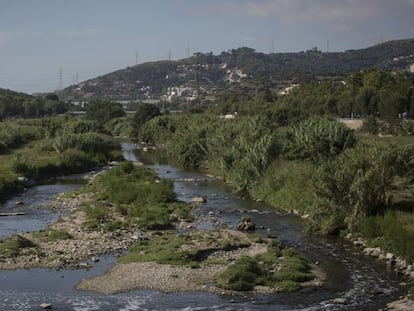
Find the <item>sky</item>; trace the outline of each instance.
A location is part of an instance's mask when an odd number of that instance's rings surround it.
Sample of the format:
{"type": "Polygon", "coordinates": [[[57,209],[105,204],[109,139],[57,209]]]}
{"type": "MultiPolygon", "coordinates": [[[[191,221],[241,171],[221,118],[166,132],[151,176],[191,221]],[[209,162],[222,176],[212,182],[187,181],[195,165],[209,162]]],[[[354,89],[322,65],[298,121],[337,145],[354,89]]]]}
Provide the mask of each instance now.
{"type": "Polygon", "coordinates": [[[246,46],[265,53],[276,52],[296,52],[308,50],[315,47],[323,51],[341,51],[364,48],[389,40],[414,38],[414,0],[0,0],[0,87],[27,93],[48,92],[140,63],[165,59],[181,59],[198,52],[219,54],[223,51],[246,46]]]}

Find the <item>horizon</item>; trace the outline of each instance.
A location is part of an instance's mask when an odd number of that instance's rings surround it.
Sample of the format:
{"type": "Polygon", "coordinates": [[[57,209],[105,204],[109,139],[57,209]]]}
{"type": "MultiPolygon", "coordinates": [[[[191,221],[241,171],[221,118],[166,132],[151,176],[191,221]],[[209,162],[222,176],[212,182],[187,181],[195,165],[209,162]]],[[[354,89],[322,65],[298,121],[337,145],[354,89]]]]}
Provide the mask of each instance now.
{"type": "Polygon", "coordinates": [[[414,0],[367,0],[362,2],[355,0],[332,1],[326,0],[237,0],[220,1],[216,0],[161,0],[143,1],[123,0],[119,1],[103,0],[16,0],[12,1],[0,0],[0,88],[27,93],[50,92],[128,67],[152,61],[185,59],[196,52],[220,54],[221,52],[242,47],[248,47],[264,54],[306,51],[316,47],[321,51],[337,52],[367,48],[383,42],[414,38],[414,0]]]}

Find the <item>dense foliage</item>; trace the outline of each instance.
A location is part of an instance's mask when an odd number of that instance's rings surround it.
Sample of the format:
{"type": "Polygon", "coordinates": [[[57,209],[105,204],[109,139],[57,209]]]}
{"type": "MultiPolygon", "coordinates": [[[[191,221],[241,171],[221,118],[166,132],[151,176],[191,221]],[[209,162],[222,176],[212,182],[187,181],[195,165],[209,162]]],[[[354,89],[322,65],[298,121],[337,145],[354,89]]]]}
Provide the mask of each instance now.
{"type": "Polygon", "coordinates": [[[122,108],[121,104],[109,101],[103,100],[95,100],[88,103],[86,107],[86,113],[85,118],[90,120],[94,120],[102,124],[104,124],[112,119],[124,116],[125,114],[122,108]]]}
{"type": "Polygon", "coordinates": [[[126,161],[121,163],[119,166],[98,177],[90,187],[92,191],[96,193],[95,200],[88,205],[85,210],[88,218],[88,227],[93,228],[99,227],[110,228],[115,225],[120,225],[118,219],[113,219],[114,214],[109,206],[114,206],[117,213],[121,215],[125,223],[134,223],[149,229],[166,229],[171,227],[173,222],[176,218],[185,219],[191,219],[190,206],[177,202],[176,200],[172,181],[159,179],[154,172],[142,166],[135,166],[130,162],[126,161]]]}
{"type": "MultiPolygon", "coordinates": [[[[339,83],[328,81],[300,86],[294,89],[289,95],[276,97],[269,94],[255,98],[224,94],[215,106],[203,113],[155,117],[140,128],[139,135],[141,140],[165,147],[170,159],[185,167],[198,168],[219,176],[232,183],[235,189],[278,207],[303,214],[309,221],[310,228],[326,233],[337,234],[343,231],[358,231],[362,222],[373,217],[382,217],[390,210],[398,210],[414,201],[412,190],[414,156],[414,144],[412,139],[414,124],[410,119],[413,113],[413,92],[414,80],[412,76],[376,70],[370,70],[352,74],[339,83]],[[358,115],[365,118],[361,131],[350,130],[334,117],[358,115]],[[403,135],[408,138],[368,136],[377,133],[383,134],[403,135]],[[233,108],[241,111],[229,119],[218,117],[224,113],[234,113],[233,108]]],[[[410,214],[412,210],[405,210],[393,218],[396,226],[403,220],[405,213],[410,214]]],[[[367,222],[370,226],[375,227],[375,222],[367,222]]]]}
{"type": "Polygon", "coordinates": [[[310,271],[310,267],[308,263],[296,253],[290,249],[285,248],[279,240],[271,240],[268,244],[268,249],[267,253],[251,257],[244,256],[239,259],[233,264],[228,267],[223,273],[218,276],[218,286],[226,289],[238,291],[251,291],[258,285],[268,286],[272,288],[276,288],[283,291],[294,291],[301,288],[300,283],[310,280],[314,278],[310,271]]]}
{"type": "Polygon", "coordinates": [[[22,176],[33,179],[40,179],[57,175],[81,172],[98,165],[103,165],[112,160],[118,160],[122,157],[118,144],[107,134],[106,130],[96,122],[66,117],[56,117],[52,118],[32,119],[21,119],[13,121],[5,121],[0,124],[0,199],[20,189],[24,185],[18,182],[17,177],[22,176]]]}
{"type": "Polygon", "coordinates": [[[44,98],[31,96],[23,93],[19,93],[8,90],[0,89],[0,120],[12,117],[25,117],[27,118],[40,117],[48,115],[55,115],[64,113],[69,110],[69,105],[62,102],[56,97],[52,96],[47,96],[44,98]]]}

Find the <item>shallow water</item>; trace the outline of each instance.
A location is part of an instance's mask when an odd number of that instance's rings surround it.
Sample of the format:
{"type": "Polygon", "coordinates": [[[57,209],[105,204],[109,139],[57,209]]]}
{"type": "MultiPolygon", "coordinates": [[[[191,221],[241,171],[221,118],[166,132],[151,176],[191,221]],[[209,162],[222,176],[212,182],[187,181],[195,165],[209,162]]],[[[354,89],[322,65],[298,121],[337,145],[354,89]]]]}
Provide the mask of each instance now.
{"type": "Polygon", "coordinates": [[[58,211],[53,211],[46,206],[55,196],[61,193],[72,191],[80,187],[80,183],[76,184],[55,184],[39,185],[29,188],[20,194],[6,201],[0,209],[0,213],[7,213],[24,212],[26,215],[0,217],[0,238],[4,238],[13,234],[22,233],[29,231],[35,231],[43,228],[48,224],[56,220],[60,215],[58,211]]]}
{"type": "MultiPolygon", "coordinates": [[[[326,284],[318,290],[305,289],[294,294],[254,295],[231,297],[200,292],[180,293],[162,293],[157,291],[141,290],[123,294],[107,296],[89,292],[78,291],[73,287],[80,279],[103,273],[116,261],[112,256],[104,257],[89,270],[62,270],[58,271],[42,269],[10,271],[0,271],[0,310],[36,310],[41,302],[50,302],[55,310],[281,310],[377,310],[385,306],[387,302],[399,297],[402,292],[398,285],[401,280],[395,273],[386,269],[385,264],[365,257],[353,254],[354,248],[340,240],[304,235],[302,222],[299,217],[274,210],[262,204],[235,196],[229,187],[221,182],[213,180],[196,172],[184,171],[165,164],[152,164],[151,160],[137,153],[134,145],[124,144],[124,156],[130,160],[142,160],[161,176],[175,180],[175,190],[180,200],[187,201],[196,196],[204,196],[208,202],[194,211],[202,220],[197,226],[207,229],[213,228],[216,220],[234,228],[241,216],[248,216],[261,228],[256,231],[264,236],[278,236],[286,245],[294,247],[304,254],[308,260],[319,263],[327,273],[328,277],[326,284]],[[336,305],[331,302],[338,297],[346,298],[347,305],[336,305]]],[[[13,198],[10,202],[10,209],[14,208],[14,202],[21,199],[13,198]]],[[[47,215],[38,221],[53,221],[47,215]]],[[[36,201],[30,204],[40,205],[36,201]]],[[[0,227],[0,233],[5,231],[0,227]]]]}

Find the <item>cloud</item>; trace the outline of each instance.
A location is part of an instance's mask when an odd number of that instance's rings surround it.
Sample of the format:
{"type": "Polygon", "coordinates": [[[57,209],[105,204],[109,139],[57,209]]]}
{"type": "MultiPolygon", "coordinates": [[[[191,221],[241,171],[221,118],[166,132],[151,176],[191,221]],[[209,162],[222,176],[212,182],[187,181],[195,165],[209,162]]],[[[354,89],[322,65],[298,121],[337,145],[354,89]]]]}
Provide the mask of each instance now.
{"type": "Polygon", "coordinates": [[[210,6],[205,12],[216,14],[247,16],[262,19],[272,20],[279,23],[291,26],[314,24],[323,27],[329,27],[332,31],[345,32],[349,32],[358,28],[361,24],[370,23],[386,23],[389,19],[398,20],[401,25],[406,28],[414,28],[414,0],[395,0],[391,1],[387,0],[343,0],[339,1],[325,0],[246,0],[237,2],[226,2],[210,6]]]}

